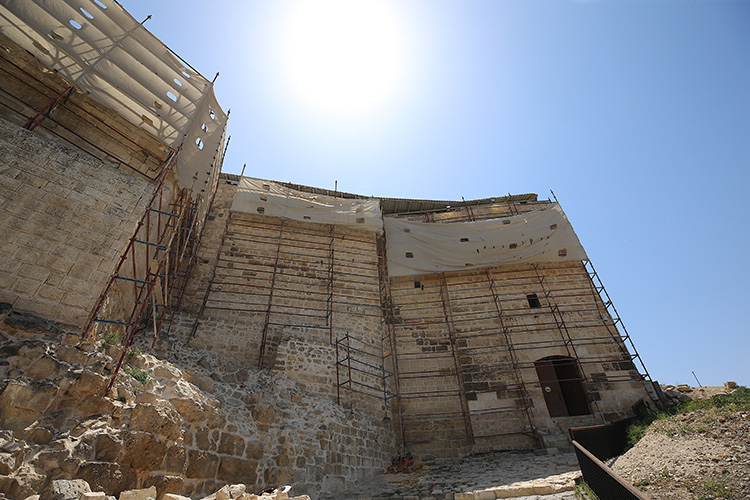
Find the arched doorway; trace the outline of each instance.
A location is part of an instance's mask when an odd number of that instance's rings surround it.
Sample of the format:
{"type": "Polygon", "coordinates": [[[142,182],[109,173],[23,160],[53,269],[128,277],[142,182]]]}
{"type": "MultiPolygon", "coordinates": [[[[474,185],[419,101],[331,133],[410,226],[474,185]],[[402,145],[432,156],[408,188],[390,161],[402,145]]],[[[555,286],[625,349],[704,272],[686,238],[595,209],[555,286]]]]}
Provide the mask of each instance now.
{"type": "Polygon", "coordinates": [[[581,376],[575,359],[570,357],[556,356],[549,356],[536,361],[535,365],[550,416],[554,417],[587,415],[591,414],[581,376]]]}

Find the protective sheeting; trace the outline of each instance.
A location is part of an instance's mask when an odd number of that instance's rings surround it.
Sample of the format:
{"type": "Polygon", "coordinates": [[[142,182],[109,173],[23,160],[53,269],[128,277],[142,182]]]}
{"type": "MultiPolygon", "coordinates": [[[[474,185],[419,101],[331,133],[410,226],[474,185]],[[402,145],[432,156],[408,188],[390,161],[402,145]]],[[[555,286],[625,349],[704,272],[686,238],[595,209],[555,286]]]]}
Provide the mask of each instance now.
{"type": "Polygon", "coordinates": [[[174,149],[184,143],[178,162],[178,174],[183,186],[203,187],[209,176],[209,171],[223,140],[227,117],[216,101],[212,83],[183,63],[153,35],[127,13],[121,5],[107,0],[3,0],[0,6],[0,31],[99,102],[113,109],[130,122],[150,133],[174,149]]]}
{"type": "Polygon", "coordinates": [[[233,202],[232,210],[269,216],[281,217],[294,220],[328,224],[333,224],[371,231],[382,231],[383,221],[378,199],[348,199],[331,197],[294,190],[271,181],[246,177],[241,177],[233,202]]]}
{"type": "Polygon", "coordinates": [[[557,262],[586,259],[586,254],[566,217],[558,204],[554,203],[540,210],[512,217],[472,222],[442,223],[415,222],[386,216],[384,223],[387,245],[387,263],[390,276],[404,276],[466,269],[473,267],[487,267],[501,264],[557,262]]]}

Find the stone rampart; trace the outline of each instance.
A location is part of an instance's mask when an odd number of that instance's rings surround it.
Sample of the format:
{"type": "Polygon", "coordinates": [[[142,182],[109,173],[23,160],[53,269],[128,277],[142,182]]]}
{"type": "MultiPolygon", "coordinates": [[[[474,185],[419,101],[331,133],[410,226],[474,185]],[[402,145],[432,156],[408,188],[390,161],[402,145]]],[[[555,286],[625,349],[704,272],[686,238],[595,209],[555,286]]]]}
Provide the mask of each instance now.
{"type": "Polygon", "coordinates": [[[0,300],[12,303],[16,309],[31,312],[77,326],[82,326],[125,247],[143,210],[152,187],[150,183],[121,171],[111,165],[0,119],[0,224],[3,234],[0,244],[0,300]]]}

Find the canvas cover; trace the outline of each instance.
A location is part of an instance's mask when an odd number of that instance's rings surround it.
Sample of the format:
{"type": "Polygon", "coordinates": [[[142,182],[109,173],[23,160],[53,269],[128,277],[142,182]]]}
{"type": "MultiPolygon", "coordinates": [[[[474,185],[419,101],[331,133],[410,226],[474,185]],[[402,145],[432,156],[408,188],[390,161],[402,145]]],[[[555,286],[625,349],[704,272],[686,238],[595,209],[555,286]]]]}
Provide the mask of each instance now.
{"type": "Polygon", "coordinates": [[[209,176],[209,171],[221,145],[227,117],[216,101],[212,83],[186,65],[140,23],[131,17],[122,6],[109,0],[3,0],[0,4],[0,31],[70,82],[99,102],[113,109],[130,122],[147,131],[172,148],[183,147],[178,159],[177,172],[183,186],[203,187],[209,176]]]}
{"type": "Polygon", "coordinates": [[[556,262],[587,259],[586,255],[572,227],[559,205],[555,203],[536,211],[506,218],[471,222],[439,223],[416,222],[386,216],[384,223],[387,245],[387,263],[390,276],[404,276],[466,269],[474,267],[487,267],[500,264],[556,262]]]}
{"type": "Polygon", "coordinates": [[[357,229],[372,231],[382,231],[383,223],[379,200],[370,198],[355,199],[332,197],[298,191],[271,181],[247,177],[241,177],[233,202],[231,210],[268,216],[281,217],[294,220],[345,226],[357,229]]]}

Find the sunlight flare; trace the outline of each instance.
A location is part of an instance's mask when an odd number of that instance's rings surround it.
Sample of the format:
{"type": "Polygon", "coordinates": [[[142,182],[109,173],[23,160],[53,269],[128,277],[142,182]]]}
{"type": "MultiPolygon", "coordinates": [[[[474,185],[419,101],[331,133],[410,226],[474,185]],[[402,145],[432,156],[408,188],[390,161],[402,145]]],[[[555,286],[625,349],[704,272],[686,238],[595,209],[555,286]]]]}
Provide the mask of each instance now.
{"type": "Polygon", "coordinates": [[[300,2],[296,4],[285,33],[284,59],[292,81],[307,104],[328,112],[366,112],[383,103],[396,88],[402,64],[400,28],[390,4],[380,1],[324,0],[313,2],[300,2]]]}

